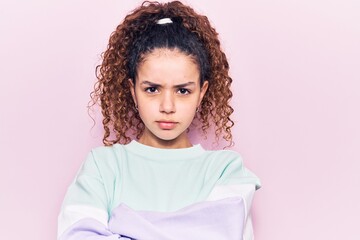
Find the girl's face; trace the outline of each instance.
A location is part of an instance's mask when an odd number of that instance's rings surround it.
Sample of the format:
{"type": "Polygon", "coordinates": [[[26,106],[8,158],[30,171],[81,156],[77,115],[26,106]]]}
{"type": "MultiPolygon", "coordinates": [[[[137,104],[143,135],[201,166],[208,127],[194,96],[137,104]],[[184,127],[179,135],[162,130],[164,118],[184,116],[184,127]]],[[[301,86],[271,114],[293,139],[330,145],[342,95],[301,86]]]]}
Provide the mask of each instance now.
{"type": "Polygon", "coordinates": [[[183,148],[191,146],[186,131],[193,120],[197,108],[200,104],[205,93],[208,87],[208,83],[206,80],[201,88],[200,85],[200,73],[197,65],[192,58],[177,50],[163,49],[156,49],[150,53],[148,53],[138,67],[135,87],[130,79],[132,96],[138,108],[139,114],[145,126],[143,133],[138,142],[151,146],[161,148],[183,148]]]}

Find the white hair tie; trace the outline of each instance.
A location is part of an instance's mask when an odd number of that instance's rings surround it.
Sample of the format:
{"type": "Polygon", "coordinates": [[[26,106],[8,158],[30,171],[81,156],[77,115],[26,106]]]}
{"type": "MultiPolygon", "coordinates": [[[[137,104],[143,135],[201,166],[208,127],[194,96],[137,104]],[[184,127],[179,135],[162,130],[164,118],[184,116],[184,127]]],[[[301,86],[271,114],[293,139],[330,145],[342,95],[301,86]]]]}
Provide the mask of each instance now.
{"type": "Polygon", "coordinates": [[[169,23],[173,23],[173,21],[169,18],[164,18],[157,20],[157,22],[156,23],[161,25],[169,23]]]}

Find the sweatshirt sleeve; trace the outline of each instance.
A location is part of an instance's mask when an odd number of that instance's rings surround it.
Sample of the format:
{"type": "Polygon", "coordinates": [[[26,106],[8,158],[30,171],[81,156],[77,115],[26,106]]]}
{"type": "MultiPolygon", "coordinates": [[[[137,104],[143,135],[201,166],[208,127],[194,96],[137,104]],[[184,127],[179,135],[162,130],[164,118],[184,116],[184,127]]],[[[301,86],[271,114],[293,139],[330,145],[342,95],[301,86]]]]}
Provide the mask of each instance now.
{"type": "Polygon", "coordinates": [[[221,173],[217,182],[207,199],[209,201],[224,199],[232,197],[239,197],[243,199],[245,212],[243,222],[243,240],[254,240],[253,232],[251,216],[251,207],[253,198],[255,191],[261,187],[260,179],[252,172],[244,166],[243,161],[240,155],[234,152],[227,151],[222,153],[222,157],[226,159],[225,164],[220,167],[221,173]]]}
{"type": "Polygon", "coordinates": [[[102,239],[119,239],[119,235],[112,234],[107,228],[109,216],[107,206],[108,201],[105,186],[92,152],[91,152],[80,169],[75,179],[68,189],[58,218],[58,240],[89,239],[93,240],[102,239]]]}
{"type": "Polygon", "coordinates": [[[242,157],[240,155],[236,154],[226,165],[223,170],[219,180],[218,184],[226,185],[231,184],[250,184],[254,186],[256,191],[257,190],[261,187],[260,179],[250,170],[245,167],[242,157]]]}

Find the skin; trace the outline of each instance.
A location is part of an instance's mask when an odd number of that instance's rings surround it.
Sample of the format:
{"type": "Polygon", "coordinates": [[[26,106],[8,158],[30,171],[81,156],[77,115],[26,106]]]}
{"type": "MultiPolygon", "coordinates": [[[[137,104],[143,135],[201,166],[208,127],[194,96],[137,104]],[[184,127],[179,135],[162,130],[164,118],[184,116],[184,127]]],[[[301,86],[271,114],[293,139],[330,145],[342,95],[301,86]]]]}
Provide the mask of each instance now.
{"type": "Polygon", "coordinates": [[[135,86],[130,78],[129,80],[133,99],[138,108],[139,114],[145,126],[145,128],[139,140],[140,143],[150,146],[160,148],[182,148],[191,147],[192,145],[187,134],[187,130],[194,118],[196,111],[200,104],[208,88],[208,81],[204,81],[203,85],[200,87],[200,74],[198,66],[192,57],[185,54],[176,49],[172,50],[168,49],[155,49],[144,57],[137,70],[137,76],[135,86]]]}

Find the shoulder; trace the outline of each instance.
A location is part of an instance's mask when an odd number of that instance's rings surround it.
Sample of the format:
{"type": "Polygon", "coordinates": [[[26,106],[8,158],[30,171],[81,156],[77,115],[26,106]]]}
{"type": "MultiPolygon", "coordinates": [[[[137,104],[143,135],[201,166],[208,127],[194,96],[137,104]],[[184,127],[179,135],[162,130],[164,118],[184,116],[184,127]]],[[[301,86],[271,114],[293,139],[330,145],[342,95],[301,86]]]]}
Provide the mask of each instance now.
{"type": "Polygon", "coordinates": [[[119,165],[119,161],[124,158],[124,150],[125,152],[123,145],[117,144],[115,144],[111,146],[101,146],[93,148],[88,154],[85,161],[83,165],[83,168],[91,168],[96,169],[99,171],[114,169],[119,165]]]}
{"type": "Polygon", "coordinates": [[[89,153],[89,157],[90,156],[96,160],[100,158],[103,159],[112,158],[116,157],[124,151],[124,149],[123,145],[119,144],[115,144],[111,146],[101,146],[93,148],[89,153]]]}
{"type": "Polygon", "coordinates": [[[206,153],[207,159],[208,159],[215,162],[215,163],[224,165],[233,164],[238,164],[243,165],[243,159],[241,155],[237,152],[230,150],[207,150],[206,153]]]}
{"type": "Polygon", "coordinates": [[[242,156],[237,152],[230,150],[218,150],[216,151],[207,151],[208,156],[211,161],[214,168],[218,169],[221,173],[219,179],[219,184],[236,184],[240,183],[245,184],[245,183],[254,184],[258,190],[260,187],[260,181],[258,177],[251,171],[245,166],[242,156]]]}

